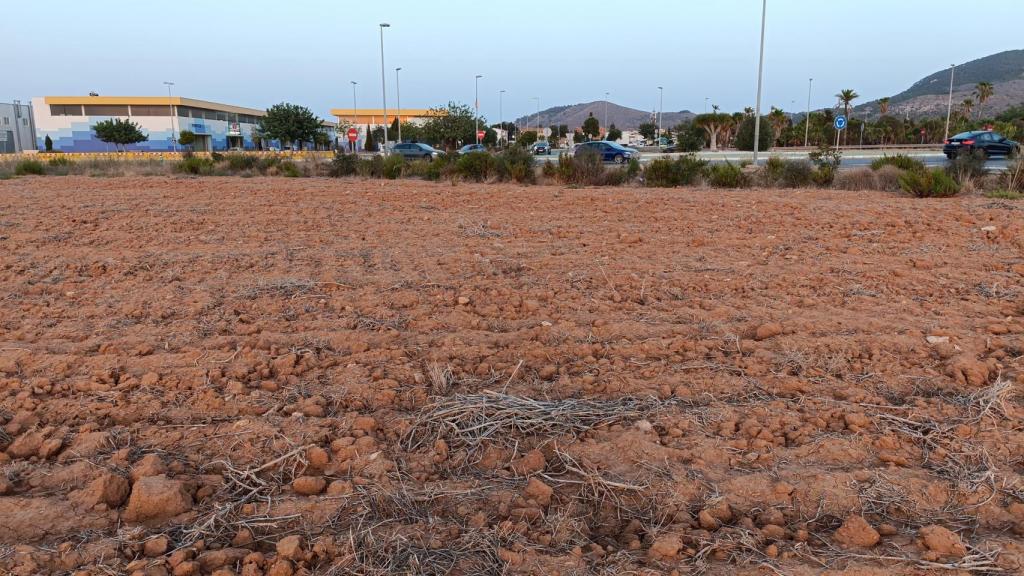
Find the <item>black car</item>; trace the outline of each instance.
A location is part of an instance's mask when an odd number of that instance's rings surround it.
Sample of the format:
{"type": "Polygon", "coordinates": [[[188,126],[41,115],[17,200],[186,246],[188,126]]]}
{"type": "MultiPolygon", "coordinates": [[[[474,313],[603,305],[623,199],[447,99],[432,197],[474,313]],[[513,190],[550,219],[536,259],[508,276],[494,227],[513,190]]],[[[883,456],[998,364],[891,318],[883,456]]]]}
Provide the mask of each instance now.
{"type": "Polygon", "coordinates": [[[532,145],[533,154],[536,155],[546,154],[549,155],[551,154],[551,149],[550,144],[546,141],[539,141],[532,145]]]}
{"type": "Polygon", "coordinates": [[[987,156],[1014,156],[1020,152],[1020,144],[1004,137],[997,133],[989,131],[973,131],[957,134],[945,141],[943,151],[947,158],[952,159],[963,153],[971,154],[976,151],[981,151],[987,156]]]}

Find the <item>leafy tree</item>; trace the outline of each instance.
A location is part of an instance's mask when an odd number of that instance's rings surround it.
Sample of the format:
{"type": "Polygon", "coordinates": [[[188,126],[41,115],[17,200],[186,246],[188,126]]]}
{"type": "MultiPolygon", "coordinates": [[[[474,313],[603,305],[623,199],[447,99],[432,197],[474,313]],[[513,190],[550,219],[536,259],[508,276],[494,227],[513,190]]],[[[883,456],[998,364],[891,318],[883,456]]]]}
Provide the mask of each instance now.
{"type": "Polygon", "coordinates": [[[53,148],[53,143],[51,137],[48,135],[46,135],[44,141],[44,148],[46,152],[52,152],[53,148]]]}
{"type": "Polygon", "coordinates": [[[147,141],[149,137],[143,133],[139,125],[129,120],[125,120],[117,118],[102,121],[93,126],[93,129],[100,140],[107,143],[114,143],[115,147],[120,146],[122,150],[125,150],[127,145],[147,141]]]}
{"type": "MultiPolygon", "coordinates": [[[[182,130],[179,134],[178,140],[178,144],[183,145],[181,146],[189,147],[193,145],[195,141],[195,135],[193,131],[187,130],[182,130]]],[[[259,137],[255,132],[252,139],[257,140],[259,137]]]]}
{"type": "Polygon", "coordinates": [[[538,133],[534,130],[524,130],[520,135],[517,141],[518,144],[524,147],[528,147],[535,143],[538,139],[538,133]]]}
{"type": "Polygon", "coordinates": [[[581,130],[582,130],[583,134],[592,139],[599,137],[600,133],[600,128],[599,121],[590,113],[587,119],[583,122],[581,130]]]}
{"type": "Polygon", "coordinates": [[[399,127],[399,119],[396,115],[389,128],[389,133],[394,135],[397,140],[397,136],[399,127]]]}
{"type": "Polygon", "coordinates": [[[364,141],[364,150],[369,151],[376,151],[377,147],[373,137],[373,133],[369,125],[367,125],[366,130],[364,141]]]}
{"type": "Polygon", "coordinates": [[[700,150],[704,147],[704,139],[705,131],[691,122],[685,122],[678,125],[674,129],[677,135],[677,150],[684,152],[696,152],[700,150]]]}
{"type": "Polygon", "coordinates": [[[265,116],[260,119],[259,126],[261,131],[267,138],[279,140],[283,143],[290,143],[297,146],[300,151],[304,142],[310,142],[315,140],[317,133],[321,132],[322,127],[321,120],[312,113],[308,108],[298,105],[286,103],[281,103],[273,106],[268,109],[265,116]]]}
{"type": "Polygon", "coordinates": [[[963,116],[965,120],[969,120],[972,115],[972,111],[974,107],[974,101],[969,98],[964,100],[961,104],[961,108],[963,116]]]}
{"type": "MultiPolygon", "coordinates": [[[[431,108],[429,112],[429,118],[422,128],[421,132],[423,141],[449,149],[457,148],[459,142],[476,142],[476,117],[473,110],[468,106],[450,101],[447,106],[431,108]]],[[[485,119],[481,117],[481,124],[486,125],[485,119]]]]}
{"type": "Polygon", "coordinates": [[[622,131],[619,129],[612,123],[609,128],[606,136],[606,140],[613,141],[617,141],[622,138],[622,131]]]}
{"type": "Polygon", "coordinates": [[[573,144],[577,144],[585,142],[588,138],[580,131],[576,129],[573,133],[573,144]]]}
{"type": "Polygon", "coordinates": [[[639,124],[638,131],[644,139],[649,141],[653,140],[656,136],[657,132],[657,125],[653,123],[649,122],[639,124]]]}
{"type": "MultiPolygon", "coordinates": [[[[754,149],[754,131],[755,126],[753,117],[747,117],[742,121],[736,134],[735,145],[738,150],[751,151],[754,149]]],[[[771,128],[764,116],[760,118],[761,126],[759,135],[760,139],[758,149],[762,151],[768,150],[772,145],[773,138],[771,132],[771,128]]]]}
{"type": "Polygon", "coordinates": [[[891,101],[890,97],[884,97],[879,100],[880,115],[885,116],[889,113],[890,100],[891,101]]]}
{"type": "Polygon", "coordinates": [[[986,102],[989,100],[994,93],[994,86],[989,82],[981,82],[976,85],[974,93],[979,105],[979,118],[983,117],[982,111],[986,102]]]}
{"type": "Polygon", "coordinates": [[[313,142],[315,146],[319,149],[329,149],[332,143],[330,138],[325,130],[322,129],[314,135],[313,142]]]}
{"type": "MultiPolygon", "coordinates": [[[[707,114],[702,114],[695,117],[693,121],[693,125],[704,130],[708,137],[708,144],[711,151],[718,151],[718,136],[731,125],[732,119],[730,115],[716,112],[707,114]]],[[[645,125],[641,125],[641,130],[644,126],[645,125]]]]}
{"type": "Polygon", "coordinates": [[[497,132],[492,128],[486,128],[484,137],[482,140],[482,144],[489,146],[495,146],[497,143],[497,132]]]}

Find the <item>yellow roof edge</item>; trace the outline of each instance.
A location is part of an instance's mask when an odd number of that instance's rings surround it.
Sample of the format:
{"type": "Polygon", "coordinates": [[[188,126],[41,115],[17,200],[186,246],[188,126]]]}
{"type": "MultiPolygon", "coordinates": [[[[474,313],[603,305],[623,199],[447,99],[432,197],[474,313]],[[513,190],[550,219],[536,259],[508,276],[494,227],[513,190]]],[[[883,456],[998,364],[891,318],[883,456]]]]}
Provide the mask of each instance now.
{"type": "MultiPolygon", "coordinates": [[[[359,116],[383,116],[385,110],[381,109],[343,109],[337,108],[330,110],[331,115],[341,117],[356,115],[359,116]]],[[[405,116],[430,116],[438,113],[428,109],[403,109],[399,110],[387,109],[388,116],[394,116],[398,115],[405,116]]]]}

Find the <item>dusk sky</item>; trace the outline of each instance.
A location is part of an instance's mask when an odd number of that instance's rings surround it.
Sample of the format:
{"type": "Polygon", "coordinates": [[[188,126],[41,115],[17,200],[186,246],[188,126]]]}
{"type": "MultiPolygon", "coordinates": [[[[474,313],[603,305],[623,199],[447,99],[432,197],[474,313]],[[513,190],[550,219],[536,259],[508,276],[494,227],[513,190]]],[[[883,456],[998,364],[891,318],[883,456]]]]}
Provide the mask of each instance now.
{"type": "MultiPolygon", "coordinates": [[[[475,74],[480,74],[480,112],[494,123],[498,120],[498,91],[505,88],[504,119],[532,112],[539,96],[541,108],[603,99],[607,90],[612,102],[649,111],[658,105],[657,85],[664,86],[664,111],[704,110],[705,96],[728,112],[754,105],[761,6],[760,0],[682,0],[509,2],[393,0],[366,2],[316,0],[283,2],[245,1],[53,0],[49,2],[6,2],[0,28],[4,37],[2,101],[48,95],[166,95],[165,80],[174,81],[176,95],[260,108],[282,101],[301,103],[325,118],[332,107],[352,107],[351,80],[358,81],[358,107],[381,106],[380,21],[392,24],[384,33],[389,108],[395,106],[395,67],[401,66],[401,107],[424,108],[454,100],[472,105],[475,74]]],[[[764,105],[799,111],[806,106],[808,77],[814,77],[813,107],[831,106],[839,89],[854,88],[865,101],[899,92],[927,74],[993,53],[1023,47],[1019,32],[1024,16],[1024,2],[1011,0],[989,8],[959,0],[768,0],[764,105]]]]}

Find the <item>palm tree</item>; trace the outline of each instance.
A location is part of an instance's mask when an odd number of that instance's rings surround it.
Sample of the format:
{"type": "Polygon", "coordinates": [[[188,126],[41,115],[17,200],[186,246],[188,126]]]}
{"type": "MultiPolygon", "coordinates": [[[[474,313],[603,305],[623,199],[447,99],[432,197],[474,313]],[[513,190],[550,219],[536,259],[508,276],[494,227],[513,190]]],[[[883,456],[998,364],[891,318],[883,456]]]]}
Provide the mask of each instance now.
{"type": "Polygon", "coordinates": [[[778,143],[783,131],[789,122],[789,117],[780,109],[772,106],[771,111],[768,115],[768,120],[773,130],[773,143],[778,143]]]}
{"type": "Polygon", "coordinates": [[[714,104],[713,103],[712,108],[714,114],[718,114],[720,110],[720,106],[716,104],[714,104]]]}
{"type": "Polygon", "coordinates": [[[883,117],[888,114],[890,102],[890,97],[884,97],[879,100],[880,113],[883,117]]]}
{"type": "MultiPolygon", "coordinates": [[[[849,112],[852,101],[860,97],[853,89],[844,89],[838,94],[836,96],[844,106],[844,115],[849,122],[849,112]]],[[[844,134],[844,143],[845,145],[847,135],[844,134]]]]}
{"type": "Polygon", "coordinates": [[[994,93],[994,86],[989,82],[979,82],[976,86],[974,94],[976,96],[979,106],[979,117],[983,118],[982,110],[986,102],[994,93]]]}
{"type": "Polygon", "coordinates": [[[970,121],[972,111],[974,107],[974,101],[969,98],[964,100],[961,104],[961,109],[962,113],[966,120],[970,121]]]}

